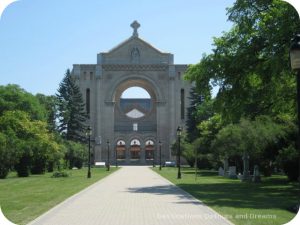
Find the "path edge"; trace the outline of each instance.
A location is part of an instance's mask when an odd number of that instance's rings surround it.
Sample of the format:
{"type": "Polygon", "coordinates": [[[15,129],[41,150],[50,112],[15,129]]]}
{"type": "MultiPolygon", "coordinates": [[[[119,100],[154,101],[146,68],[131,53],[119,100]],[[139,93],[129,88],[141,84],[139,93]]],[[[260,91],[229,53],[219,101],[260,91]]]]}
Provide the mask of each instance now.
{"type": "Polygon", "coordinates": [[[88,186],[82,190],[69,197],[61,202],[54,206],[50,209],[45,212],[37,217],[33,220],[26,224],[27,225],[31,225],[37,222],[42,219],[42,218],[46,216],[53,211],[57,210],[60,207],[64,204],[69,203],[67,202],[71,201],[79,195],[80,195],[88,191],[98,184],[103,182],[104,181],[108,178],[115,175],[116,174],[123,169],[120,166],[117,170],[110,174],[104,177],[92,184],[88,186]]]}
{"type": "Polygon", "coordinates": [[[175,186],[175,187],[183,192],[190,197],[194,199],[200,203],[205,206],[211,211],[217,214],[227,222],[232,225],[236,225],[235,224],[225,217],[210,207],[206,204],[202,202],[202,201],[198,199],[194,196],[183,189],[179,187],[175,184],[170,181],[155,171],[150,167],[148,167],[150,171],[151,170],[154,173],[158,175],[164,180],[168,183],[175,186]]]}

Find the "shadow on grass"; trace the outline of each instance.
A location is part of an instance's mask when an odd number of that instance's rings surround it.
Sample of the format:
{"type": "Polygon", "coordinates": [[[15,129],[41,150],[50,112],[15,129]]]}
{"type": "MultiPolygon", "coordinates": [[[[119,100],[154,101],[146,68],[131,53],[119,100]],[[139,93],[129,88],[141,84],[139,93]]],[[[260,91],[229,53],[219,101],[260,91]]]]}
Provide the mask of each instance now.
{"type": "MultiPolygon", "coordinates": [[[[214,171],[199,171],[198,169],[197,174],[197,176],[217,176],[218,172],[214,171]]],[[[195,174],[195,171],[191,171],[191,170],[189,171],[183,171],[180,173],[185,174],[191,174],[191,175],[195,174]]]]}
{"type": "MultiPolygon", "coordinates": [[[[297,183],[288,184],[286,180],[275,178],[269,178],[259,184],[253,183],[233,182],[228,182],[228,179],[224,178],[224,183],[197,183],[193,184],[189,183],[179,183],[177,186],[188,192],[205,203],[211,206],[226,207],[241,208],[264,209],[282,209],[290,211],[290,207],[299,203],[299,187],[297,183]]],[[[201,176],[197,179],[201,180],[201,176]]]]}
{"type": "MultiPolygon", "coordinates": [[[[290,207],[299,203],[299,188],[297,183],[287,183],[286,179],[278,178],[266,178],[263,182],[258,184],[254,183],[245,183],[235,180],[230,180],[226,178],[215,176],[216,172],[207,171],[199,172],[198,183],[184,183],[184,180],[180,181],[177,186],[189,193],[206,204],[210,206],[227,207],[251,209],[281,209],[290,211],[290,207]],[[207,176],[210,181],[215,179],[219,182],[213,183],[206,182],[207,176]],[[203,179],[201,182],[201,175],[203,179]]],[[[180,199],[175,203],[182,204],[201,204],[192,197],[176,187],[172,185],[160,185],[162,186],[157,186],[134,188],[129,188],[128,191],[134,193],[149,193],[159,195],[175,194],[180,199]]],[[[193,172],[191,171],[185,171],[186,174],[193,172]]]]}

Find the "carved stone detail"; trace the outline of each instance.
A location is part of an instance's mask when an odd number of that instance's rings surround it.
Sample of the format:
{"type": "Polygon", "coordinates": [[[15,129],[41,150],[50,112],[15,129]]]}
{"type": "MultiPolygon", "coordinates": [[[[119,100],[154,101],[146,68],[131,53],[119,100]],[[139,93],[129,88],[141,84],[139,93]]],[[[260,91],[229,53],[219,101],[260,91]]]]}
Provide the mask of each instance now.
{"type": "Polygon", "coordinates": [[[168,70],[168,65],[141,65],[135,64],[131,65],[125,64],[124,65],[118,64],[108,64],[102,66],[105,71],[164,71],[168,70]]]}

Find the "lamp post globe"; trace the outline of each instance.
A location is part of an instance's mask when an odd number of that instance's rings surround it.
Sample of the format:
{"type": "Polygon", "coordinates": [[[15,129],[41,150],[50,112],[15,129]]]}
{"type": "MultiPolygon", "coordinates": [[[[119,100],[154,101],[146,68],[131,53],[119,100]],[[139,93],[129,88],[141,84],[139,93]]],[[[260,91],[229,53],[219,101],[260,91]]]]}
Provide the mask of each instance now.
{"type": "Polygon", "coordinates": [[[300,183],[300,34],[297,34],[292,40],[291,46],[290,49],[290,56],[291,66],[292,70],[295,70],[297,74],[296,73],[297,87],[297,110],[298,126],[297,145],[298,152],[299,158],[299,162],[298,167],[299,171],[299,175],[298,179],[300,183]]]}
{"type": "Polygon", "coordinates": [[[177,165],[178,163],[178,170],[177,179],[181,179],[181,149],[180,142],[182,129],[179,125],[177,129],[178,146],[178,150],[177,154],[178,160],[177,165]]]}

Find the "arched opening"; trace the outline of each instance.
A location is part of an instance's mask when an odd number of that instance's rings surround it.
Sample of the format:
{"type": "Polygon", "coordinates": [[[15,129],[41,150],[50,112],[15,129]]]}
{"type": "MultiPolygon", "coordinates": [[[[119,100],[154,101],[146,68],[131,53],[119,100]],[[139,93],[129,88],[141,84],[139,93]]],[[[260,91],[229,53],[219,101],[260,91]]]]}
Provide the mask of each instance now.
{"type": "Polygon", "coordinates": [[[130,143],[130,158],[133,160],[138,160],[140,159],[141,145],[139,140],[137,139],[133,139],[130,143]]]}
{"type": "Polygon", "coordinates": [[[116,154],[117,154],[116,156],[117,160],[122,160],[126,158],[126,145],[125,141],[121,140],[120,139],[117,143],[116,148],[116,154]]]}
{"type": "Polygon", "coordinates": [[[152,140],[148,140],[147,142],[146,140],[145,147],[145,154],[146,160],[154,160],[154,142],[152,140]]]}
{"type": "Polygon", "coordinates": [[[143,117],[150,112],[152,106],[151,101],[151,97],[149,93],[143,88],[136,86],[132,86],[134,87],[130,87],[123,91],[120,97],[120,107],[122,112],[128,117],[132,119],[138,119],[143,117]]]}

